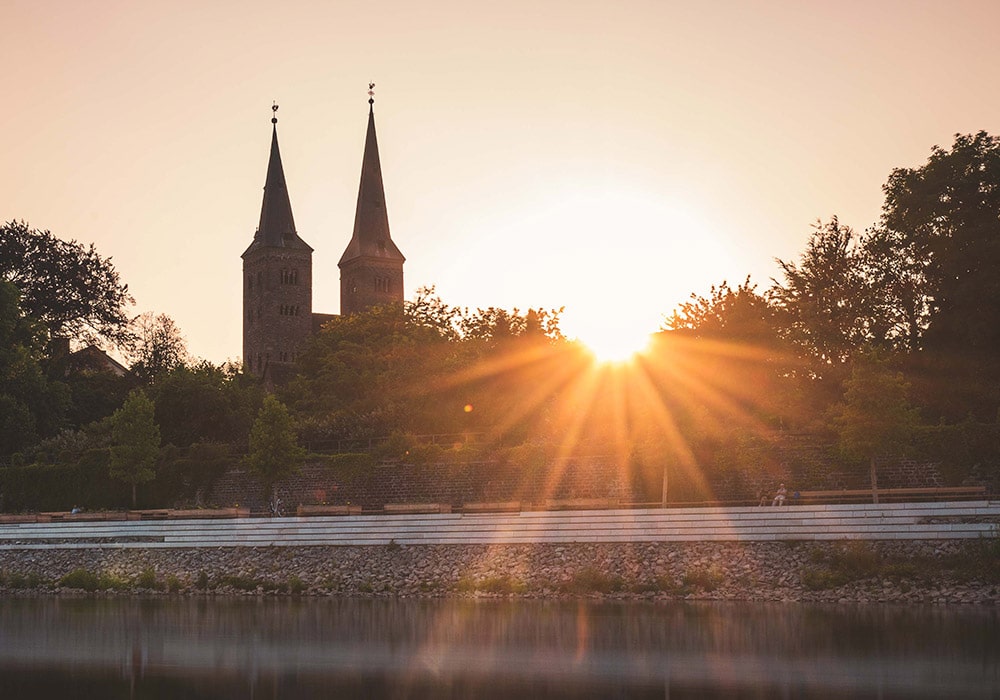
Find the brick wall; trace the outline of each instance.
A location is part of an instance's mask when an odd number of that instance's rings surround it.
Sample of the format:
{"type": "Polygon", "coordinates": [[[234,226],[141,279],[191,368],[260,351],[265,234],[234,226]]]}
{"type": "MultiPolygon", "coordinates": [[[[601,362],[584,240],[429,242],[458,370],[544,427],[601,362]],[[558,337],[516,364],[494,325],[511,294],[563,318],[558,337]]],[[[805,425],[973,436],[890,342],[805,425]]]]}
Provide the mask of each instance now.
{"type": "MultiPolygon", "coordinates": [[[[457,506],[471,502],[516,500],[525,503],[539,503],[548,498],[613,498],[627,503],[648,499],[612,459],[595,458],[549,469],[491,462],[456,464],[390,464],[346,471],[316,463],[304,465],[298,474],[279,485],[279,494],[290,511],[299,503],[353,504],[374,510],[390,503],[434,502],[457,506]]],[[[783,436],[749,455],[746,465],[713,476],[706,499],[755,501],[762,494],[772,495],[778,484],[784,482],[789,490],[861,489],[870,487],[868,462],[848,463],[838,457],[832,446],[805,437],[783,436]]],[[[908,460],[891,460],[878,463],[878,479],[880,488],[951,486],[936,463],[908,460]]],[[[237,468],[221,477],[206,500],[217,505],[241,504],[255,510],[265,510],[267,501],[255,476],[237,468]]],[[[971,477],[962,483],[991,485],[971,477]]]]}
{"type": "MultiPolygon", "coordinates": [[[[553,472],[508,464],[484,463],[414,465],[408,464],[377,465],[354,474],[343,475],[343,471],[317,464],[305,464],[297,474],[278,486],[279,493],[287,508],[292,509],[299,503],[355,504],[367,509],[381,508],[384,504],[426,502],[450,504],[456,506],[471,502],[520,500],[525,503],[537,503],[549,498],[615,498],[624,501],[636,500],[636,496],[615,465],[608,461],[572,462],[553,472]]],[[[217,481],[208,499],[211,503],[221,505],[241,504],[255,510],[265,510],[266,500],[260,482],[251,474],[237,467],[217,481]]]]}

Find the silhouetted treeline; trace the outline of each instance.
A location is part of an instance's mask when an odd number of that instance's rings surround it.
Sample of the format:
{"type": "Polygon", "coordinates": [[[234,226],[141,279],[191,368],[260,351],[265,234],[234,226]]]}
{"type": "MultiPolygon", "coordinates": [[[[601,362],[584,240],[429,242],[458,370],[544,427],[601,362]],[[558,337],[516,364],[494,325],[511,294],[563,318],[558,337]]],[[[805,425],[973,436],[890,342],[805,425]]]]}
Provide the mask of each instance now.
{"type": "MultiPolygon", "coordinates": [[[[857,462],[906,456],[938,462],[947,480],[958,483],[975,467],[995,479],[1000,453],[997,428],[1000,387],[1000,141],[982,133],[957,136],[951,149],[934,148],[926,165],[890,173],[881,220],[860,234],[836,218],[815,224],[798,259],[780,262],[780,276],[763,289],[748,279],[734,287],[724,281],[676,308],[655,334],[649,348],[629,364],[600,365],[583,346],[562,336],[558,310],[460,309],[421,289],[414,301],[331,320],[300,355],[294,380],[274,390],[293,415],[300,443],[318,448],[347,440],[383,438],[380,457],[403,460],[468,459],[537,461],[556,471],[572,459],[598,455],[616,460],[656,499],[667,467],[676,493],[704,496],[709,481],[775,459],[776,436],[796,434],[839,449],[831,458],[857,462]],[[413,436],[477,434],[476,447],[432,445],[413,436]]],[[[0,451],[7,463],[99,470],[110,440],[109,420],[131,390],[142,385],[153,403],[164,446],[157,480],[174,480],[173,497],[189,496],[205,485],[189,456],[201,454],[218,471],[242,453],[265,392],[258,381],[232,368],[191,362],[177,346],[179,335],[167,317],[147,318],[143,334],[114,327],[126,295],[106,260],[79,246],[75,253],[99,269],[110,300],[89,333],[132,344],[137,371],[120,377],[99,371],[68,372],[52,341],[57,328],[83,328],[43,309],[45,284],[34,284],[30,306],[21,288],[29,272],[11,273],[7,256],[0,292],[0,451]]],[[[29,238],[25,224],[6,224],[2,234],[15,242],[29,238]]]]}

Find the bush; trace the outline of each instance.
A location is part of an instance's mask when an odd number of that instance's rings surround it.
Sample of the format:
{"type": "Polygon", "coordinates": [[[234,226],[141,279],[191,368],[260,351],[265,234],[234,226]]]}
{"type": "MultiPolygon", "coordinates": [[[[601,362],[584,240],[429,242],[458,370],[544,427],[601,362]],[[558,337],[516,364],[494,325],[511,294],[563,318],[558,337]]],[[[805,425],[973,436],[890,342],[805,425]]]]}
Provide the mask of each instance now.
{"type": "Polygon", "coordinates": [[[623,587],[623,582],[621,576],[609,575],[593,567],[587,567],[576,572],[570,580],[562,582],[560,590],[567,593],[607,593],[621,591],[623,587]]]}
{"type": "Polygon", "coordinates": [[[151,590],[160,590],[163,586],[158,582],[155,570],[151,568],[147,568],[140,573],[135,582],[135,585],[139,588],[151,590]]]}
{"type": "MultiPolygon", "coordinates": [[[[35,573],[24,574],[19,572],[6,575],[6,585],[12,589],[33,589],[38,588],[49,583],[42,577],[35,573]]],[[[4,577],[0,577],[1,582],[4,577]]]]}
{"type": "Polygon", "coordinates": [[[640,582],[632,585],[631,591],[635,593],[664,592],[667,593],[677,593],[681,591],[682,587],[669,575],[664,575],[659,576],[651,582],[640,582]]]}
{"type": "Polygon", "coordinates": [[[392,434],[389,438],[377,446],[373,452],[373,457],[378,461],[391,461],[406,460],[411,450],[414,446],[414,440],[411,436],[396,432],[392,434]]]}
{"type": "Polygon", "coordinates": [[[855,581],[873,577],[882,573],[882,557],[865,542],[851,542],[844,545],[839,545],[826,552],[819,550],[813,553],[812,558],[817,565],[803,570],[801,577],[803,585],[813,590],[823,590],[838,587],[855,581]]]}
{"type": "Polygon", "coordinates": [[[1000,583],[1000,528],[995,528],[994,535],[990,537],[986,537],[968,542],[959,553],[948,558],[946,563],[959,579],[970,580],[976,579],[992,583],[1000,583]]]}
{"type": "Polygon", "coordinates": [[[263,578],[256,578],[251,576],[235,575],[225,575],[219,581],[218,586],[227,586],[241,591],[252,592],[259,589],[265,592],[276,591],[286,592],[289,588],[288,584],[282,584],[263,578]]]}
{"type": "Polygon", "coordinates": [[[57,511],[68,510],[75,505],[91,510],[99,510],[109,507],[127,507],[130,502],[130,491],[127,485],[111,479],[108,473],[108,451],[103,449],[87,450],[75,464],[13,466],[0,470],[0,493],[4,494],[4,509],[11,512],[32,511],[57,511]]]}
{"type": "Polygon", "coordinates": [[[237,575],[225,575],[219,580],[219,585],[231,587],[237,590],[246,591],[255,591],[259,584],[258,580],[252,577],[237,575]]]}
{"type": "Polygon", "coordinates": [[[94,573],[82,568],[78,568],[63,576],[59,581],[59,586],[65,588],[77,589],[92,592],[98,590],[100,586],[100,581],[98,576],[94,573]]]}
{"type": "Polygon", "coordinates": [[[404,462],[416,465],[424,465],[444,461],[445,449],[439,445],[431,444],[415,444],[406,452],[402,458],[404,462]]]}
{"type": "Polygon", "coordinates": [[[508,576],[500,576],[481,579],[465,578],[460,579],[456,587],[459,592],[481,592],[497,594],[521,594],[527,590],[527,585],[523,582],[508,576]]]}
{"type": "Polygon", "coordinates": [[[683,586],[690,588],[697,588],[709,592],[716,590],[725,581],[725,575],[721,570],[713,566],[713,567],[693,569],[685,573],[682,579],[683,586]]]}

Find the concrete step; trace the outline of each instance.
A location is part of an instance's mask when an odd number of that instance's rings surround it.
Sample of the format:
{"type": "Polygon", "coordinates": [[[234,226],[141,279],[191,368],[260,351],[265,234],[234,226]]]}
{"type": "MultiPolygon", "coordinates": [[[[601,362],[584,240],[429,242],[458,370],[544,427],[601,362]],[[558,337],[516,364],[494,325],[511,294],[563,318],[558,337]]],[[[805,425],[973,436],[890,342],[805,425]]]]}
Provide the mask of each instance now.
{"type": "Polygon", "coordinates": [[[201,547],[383,544],[393,541],[403,544],[486,544],[552,542],[632,542],[730,540],[735,541],[849,539],[938,539],[975,538],[993,535],[1000,520],[1000,502],[959,502],[954,503],[821,505],[784,507],[703,508],[588,511],[526,511],[518,513],[462,514],[457,513],[185,520],[37,523],[0,524],[0,549],[108,547],[201,547]]]}

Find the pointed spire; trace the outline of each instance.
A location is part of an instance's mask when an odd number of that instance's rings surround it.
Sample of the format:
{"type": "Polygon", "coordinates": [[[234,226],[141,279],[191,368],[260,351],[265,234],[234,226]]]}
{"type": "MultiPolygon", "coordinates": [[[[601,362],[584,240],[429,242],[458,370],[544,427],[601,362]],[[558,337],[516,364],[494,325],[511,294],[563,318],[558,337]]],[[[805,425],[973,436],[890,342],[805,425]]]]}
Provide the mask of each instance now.
{"type": "Polygon", "coordinates": [[[359,257],[372,257],[403,261],[404,257],[392,241],[390,234],[377,141],[373,109],[374,83],[369,83],[369,114],[354,228],[351,240],[340,260],[339,265],[359,257]]]}
{"type": "Polygon", "coordinates": [[[252,246],[259,245],[274,247],[309,247],[297,236],[282,164],[276,131],[278,104],[273,104],[272,109],[272,138],[259,224],[252,246]]]}

